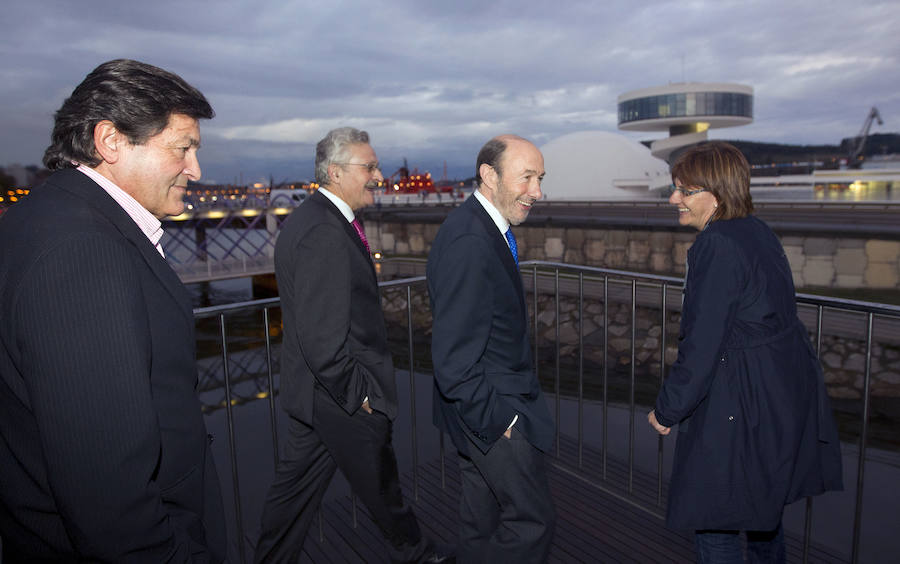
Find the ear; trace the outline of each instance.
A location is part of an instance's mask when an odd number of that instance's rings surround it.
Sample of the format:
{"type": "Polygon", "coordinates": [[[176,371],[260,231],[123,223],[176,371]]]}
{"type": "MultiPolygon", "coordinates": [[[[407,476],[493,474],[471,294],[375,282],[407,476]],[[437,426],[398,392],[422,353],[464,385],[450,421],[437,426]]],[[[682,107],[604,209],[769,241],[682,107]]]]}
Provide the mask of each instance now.
{"type": "Polygon", "coordinates": [[[340,177],[342,172],[340,165],[333,163],[328,166],[327,171],[330,182],[334,184],[339,184],[340,177]]]}
{"type": "Polygon", "coordinates": [[[112,122],[108,120],[102,120],[95,125],[93,135],[94,146],[96,152],[103,161],[111,164],[116,162],[119,158],[120,152],[127,140],[124,135],[120,133],[112,122]]]}
{"type": "Polygon", "coordinates": [[[482,163],[479,168],[479,173],[483,184],[487,187],[492,190],[497,186],[498,176],[495,168],[486,163],[482,163]]]}

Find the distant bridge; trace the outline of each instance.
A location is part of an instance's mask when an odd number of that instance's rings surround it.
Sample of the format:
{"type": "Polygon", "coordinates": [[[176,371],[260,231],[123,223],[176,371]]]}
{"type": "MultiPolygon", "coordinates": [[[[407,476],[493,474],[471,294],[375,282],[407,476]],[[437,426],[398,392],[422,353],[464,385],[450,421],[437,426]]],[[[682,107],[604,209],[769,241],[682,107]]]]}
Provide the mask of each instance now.
{"type": "MultiPolygon", "coordinates": [[[[184,283],[190,283],[274,273],[274,246],[281,225],[293,208],[209,209],[182,214],[164,221],[165,234],[162,242],[167,258],[184,283]]],[[[757,215],[780,233],[817,233],[834,236],[867,236],[893,240],[900,240],[900,202],[794,201],[755,202],[757,215]]],[[[525,225],[531,227],[601,227],[667,229],[679,229],[672,205],[660,201],[545,201],[534,207],[525,225]]],[[[426,199],[416,196],[385,197],[360,213],[363,220],[391,223],[440,223],[461,200],[445,197],[440,201],[433,194],[426,199]]]]}

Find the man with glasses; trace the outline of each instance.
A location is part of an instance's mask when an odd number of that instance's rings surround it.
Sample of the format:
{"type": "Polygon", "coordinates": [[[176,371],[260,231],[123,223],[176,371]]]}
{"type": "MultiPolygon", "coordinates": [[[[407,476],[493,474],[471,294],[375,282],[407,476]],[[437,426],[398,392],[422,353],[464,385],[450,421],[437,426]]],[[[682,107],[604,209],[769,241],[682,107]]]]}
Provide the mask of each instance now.
{"type": "Polygon", "coordinates": [[[254,558],[256,562],[297,562],[312,519],[336,470],[340,469],[383,533],[393,562],[453,562],[453,558],[437,552],[421,533],[412,509],[405,504],[400,488],[396,459],[391,443],[392,421],[397,415],[397,391],[391,355],[388,346],[377,279],[365,233],[354,212],[375,202],[372,191],[380,186],[383,177],[367,132],[344,126],[329,132],[316,146],[316,180],[322,187],[286,219],[275,247],[276,276],[281,299],[284,330],[280,387],[281,403],[288,414],[288,433],[282,442],[281,455],[263,512],[261,533],[254,558]]]}

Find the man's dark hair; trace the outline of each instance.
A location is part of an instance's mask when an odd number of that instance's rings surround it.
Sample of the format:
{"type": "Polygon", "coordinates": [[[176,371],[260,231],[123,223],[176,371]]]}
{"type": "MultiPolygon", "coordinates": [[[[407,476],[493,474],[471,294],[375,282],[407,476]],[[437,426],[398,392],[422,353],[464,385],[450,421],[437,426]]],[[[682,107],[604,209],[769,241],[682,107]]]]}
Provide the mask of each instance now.
{"type": "Polygon", "coordinates": [[[214,111],[202,93],[178,76],[155,66],[132,60],[116,59],[99,65],[78,85],[56,113],[50,146],[46,149],[43,161],[48,170],[57,170],[73,166],[72,161],[94,167],[102,161],[95,149],[93,138],[95,126],[103,120],[109,120],[132,144],[140,145],[166,128],[171,114],[182,114],[195,119],[211,119],[214,115],[214,111]]]}
{"type": "Polygon", "coordinates": [[[487,164],[496,170],[499,176],[500,172],[499,164],[503,154],[507,148],[507,144],[505,139],[501,137],[495,137],[487,142],[478,153],[477,158],[475,172],[475,177],[478,185],[481,186],[483,181],[480,172],[480,168],[482,164],[487,164]]]}
{"type": "Polygon", "coordinates": [[[502,176],[500,162],[508,145],[508,141],[513,140],[528,141],[517,135],[507,134],[495,137],[487,142],[480,150],[477,157],[475,172],[475,177],[479,186],[483,185],[480,171],[481,164],[487,164],[497,171],[498,176],[502,176]]]}

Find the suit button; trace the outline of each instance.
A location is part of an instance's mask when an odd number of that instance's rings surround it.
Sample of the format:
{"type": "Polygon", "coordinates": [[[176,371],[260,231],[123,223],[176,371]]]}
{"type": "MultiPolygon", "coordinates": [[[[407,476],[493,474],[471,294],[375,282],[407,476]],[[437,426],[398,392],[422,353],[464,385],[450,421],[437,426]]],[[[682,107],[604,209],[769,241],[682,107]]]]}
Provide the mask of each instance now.
{"type": "Polygon", "coordinates": [[[728,417],[729,422],[734,420],[734,416],[732,415],[728,417]]]}

